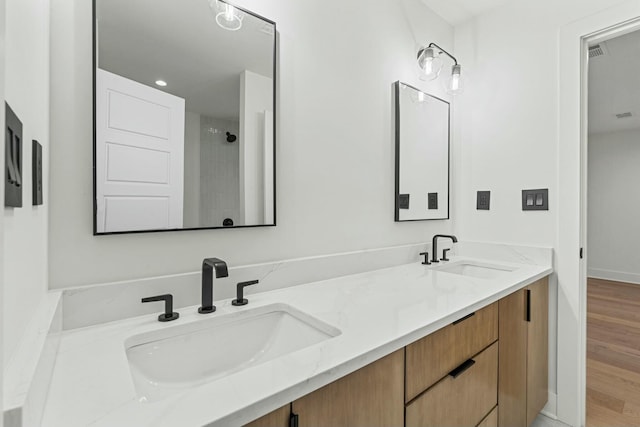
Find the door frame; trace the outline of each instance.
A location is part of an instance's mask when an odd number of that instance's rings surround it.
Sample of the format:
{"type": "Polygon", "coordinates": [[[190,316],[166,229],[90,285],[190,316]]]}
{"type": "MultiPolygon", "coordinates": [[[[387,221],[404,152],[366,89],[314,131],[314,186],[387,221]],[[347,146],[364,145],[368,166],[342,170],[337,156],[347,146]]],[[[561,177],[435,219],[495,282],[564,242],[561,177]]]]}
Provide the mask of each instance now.
{"type": "Polygon", "coordinates": [[[588,250],[586,246],[587,228],[587,164],[588,120],[587,111],[588,89],[588,45],[640,29],[640,0],[630,0],[568,24],[560,29],[559,39],[558,160],[558,203],[559,211],[557,229],[558,318],[557,377],[557,418],[566,423],[575,426],[584,426],[586,421],[586,298],[588,250]],[[584,248],[584,257],[580,259],[579,254],[580,248],[584,248]]]}

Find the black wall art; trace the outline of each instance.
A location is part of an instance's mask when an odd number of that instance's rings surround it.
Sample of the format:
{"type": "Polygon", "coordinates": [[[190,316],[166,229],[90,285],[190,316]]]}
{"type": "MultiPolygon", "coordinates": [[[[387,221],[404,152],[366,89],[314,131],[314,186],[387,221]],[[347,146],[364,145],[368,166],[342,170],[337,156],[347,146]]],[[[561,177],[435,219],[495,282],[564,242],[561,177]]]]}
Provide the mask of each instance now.
{"type": "Polygon", "coordinates": [[[22,207],[22,189],[23,185],[22,168],[22,123],[8,104],[5,103],[5,121],[6,125],[5,144],[5,207],[22,207]]]}

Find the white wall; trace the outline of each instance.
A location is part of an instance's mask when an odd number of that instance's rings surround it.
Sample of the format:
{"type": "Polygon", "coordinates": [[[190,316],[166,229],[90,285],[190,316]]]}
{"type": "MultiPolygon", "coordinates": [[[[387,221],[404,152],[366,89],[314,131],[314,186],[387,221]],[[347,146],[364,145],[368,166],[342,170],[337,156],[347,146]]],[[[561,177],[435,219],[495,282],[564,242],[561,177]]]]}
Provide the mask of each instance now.
{"type": "MultiPolygon", "coordinates": [[[[466,80],[466,92],[454,103],[455,139],[460,149],[458,159],[459,189],[453,211],[460,220],[460,237],[466,240],[505,242],[558,247],[558,181],[566,178],[558,168],[559,144],[559,35],[563,27],[576,20],[616,4],[618,0],[541,0],[525,2],[510,2],[456,27],[455,52],[462,65],[466,80]],[[527,188],[550,188],[549,212],[522,212],[520,191],[527,188]],[[475,207],[476,190],[491,190],[491,211],[477,211],[475,207]]],[[[558,396],[558,416],[568,424],[577,425],[575,402],[576,385],[568,372],[577,368],[575,359],[557,359],[557,298],[568,299],[553,274],[550,289],[550,391],[565,390],[567,394],[558,396]],[[563,387],[557,386],[560,381],[571,382],[563,387]]],[[[553,395],[547,410],[555,411],[553,395]]]]}
{"type": "Polygon", "coordinates": [[[234,265],[427,241],[435,232],[451,232],[453,221],[394,223],[393,81],[403,80],[438,96],[443,95],[438,83],[424,84],[417,80],[415,58],[418,44],[433,41],[450,48],[453,41],[453,29],[418,0],[352,0],[333,7],[324,1],[244,0],[238,4],[277,22],[279,35],[277,177],[277,227],[249,229],[159,233],[93,237],[92,230],[91,2],[83,0],[52,0],[51,79],[51,140],[56,149],[52,151],[50,226],[49,230],[50,288],[56,288],[198,270],[204,257],[219,256],[234,265]]]}
{"type": "Polygon", "coordinates": [[[33,318],[34,310],[45,296],[47,285],[48,257],[47,253],[49,189],[48,184],[49,125],[49,0],[6,0],[6,45],[5,94],[6,100],[23,123],[23,208],[4,208],[4,243],[2,249],[4,256],[4,302],[3,306],[4,364],[6,368],[25,327],[33,318]],[[31,139],[39,140],[43,148],[44,205],[38,207],[32,206],[31,139]]]}
{"type": "Polygon", "coordinates": [[[588,264],[589,276],[635,283],[640,283],[640,225],[638,218],[640,211],[640,197],[638,197],[638,185],[640,178],[640,130],[631,130],[612,133],[590,135],[588,142],[588,244],[589,251],[588,264]]]}
{"type": "MultiPolygon", "coordinates": [[[[5,0],[0,0],[0,130],[5,128],[5,45],[5,8],[5,0]]],[[[4,411],[3,407],[4,395],[3,397],[4,371],[4,330],[0,327],[0,415],[4,411]]],[[[5,131],[0,136],[0,165],[4,175],[5,171],[4,155],[5,150],[5,131]]],[[[0,209],[0,247],[4,248],[4,209],[0,209]]],[[[4,278],[4,261],[5,255],[3,250],[0,254],[0,278],[4,278]]],[[[0,179],[0,202],[4,205],[4,179],[0,179]]],[[[0,307],[4,307],[4,286],[0,282],[0,307]]],[[[3,416],[0,416],[0,427],[3,427],[3,416]]]]}

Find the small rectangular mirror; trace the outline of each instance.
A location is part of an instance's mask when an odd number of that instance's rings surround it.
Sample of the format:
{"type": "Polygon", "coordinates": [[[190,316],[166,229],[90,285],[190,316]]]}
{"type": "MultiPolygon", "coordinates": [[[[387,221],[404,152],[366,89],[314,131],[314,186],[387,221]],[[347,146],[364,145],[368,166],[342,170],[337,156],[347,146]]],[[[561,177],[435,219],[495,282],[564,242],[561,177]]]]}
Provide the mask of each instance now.
{"type": "Polygon", "coordinates": [[[94,0],[94,234],[159,231],[208,228],[247,227],[275,225],[275,134],[276,27],[274,22],[220,0],[94,0]]]}
{"type": "Polygon", "coordinates": [[[449,169],[450,147],[450,106],[448,102],[423,92],[416,88],[398,81],[395,85],[396,131],[395,222],[408,221],[449,219],[449,169]]]}

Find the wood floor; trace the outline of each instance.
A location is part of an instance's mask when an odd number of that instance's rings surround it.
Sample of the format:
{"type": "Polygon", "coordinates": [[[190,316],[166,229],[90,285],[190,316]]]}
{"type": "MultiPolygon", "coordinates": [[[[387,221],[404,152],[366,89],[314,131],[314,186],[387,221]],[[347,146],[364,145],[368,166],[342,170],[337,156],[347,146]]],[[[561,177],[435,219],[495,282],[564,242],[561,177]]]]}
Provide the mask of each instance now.
{"type": "Polygon", "coordinates": [[[587,288],[587,427],[640,426],[640,285],[589,278],[587,288]]]}

